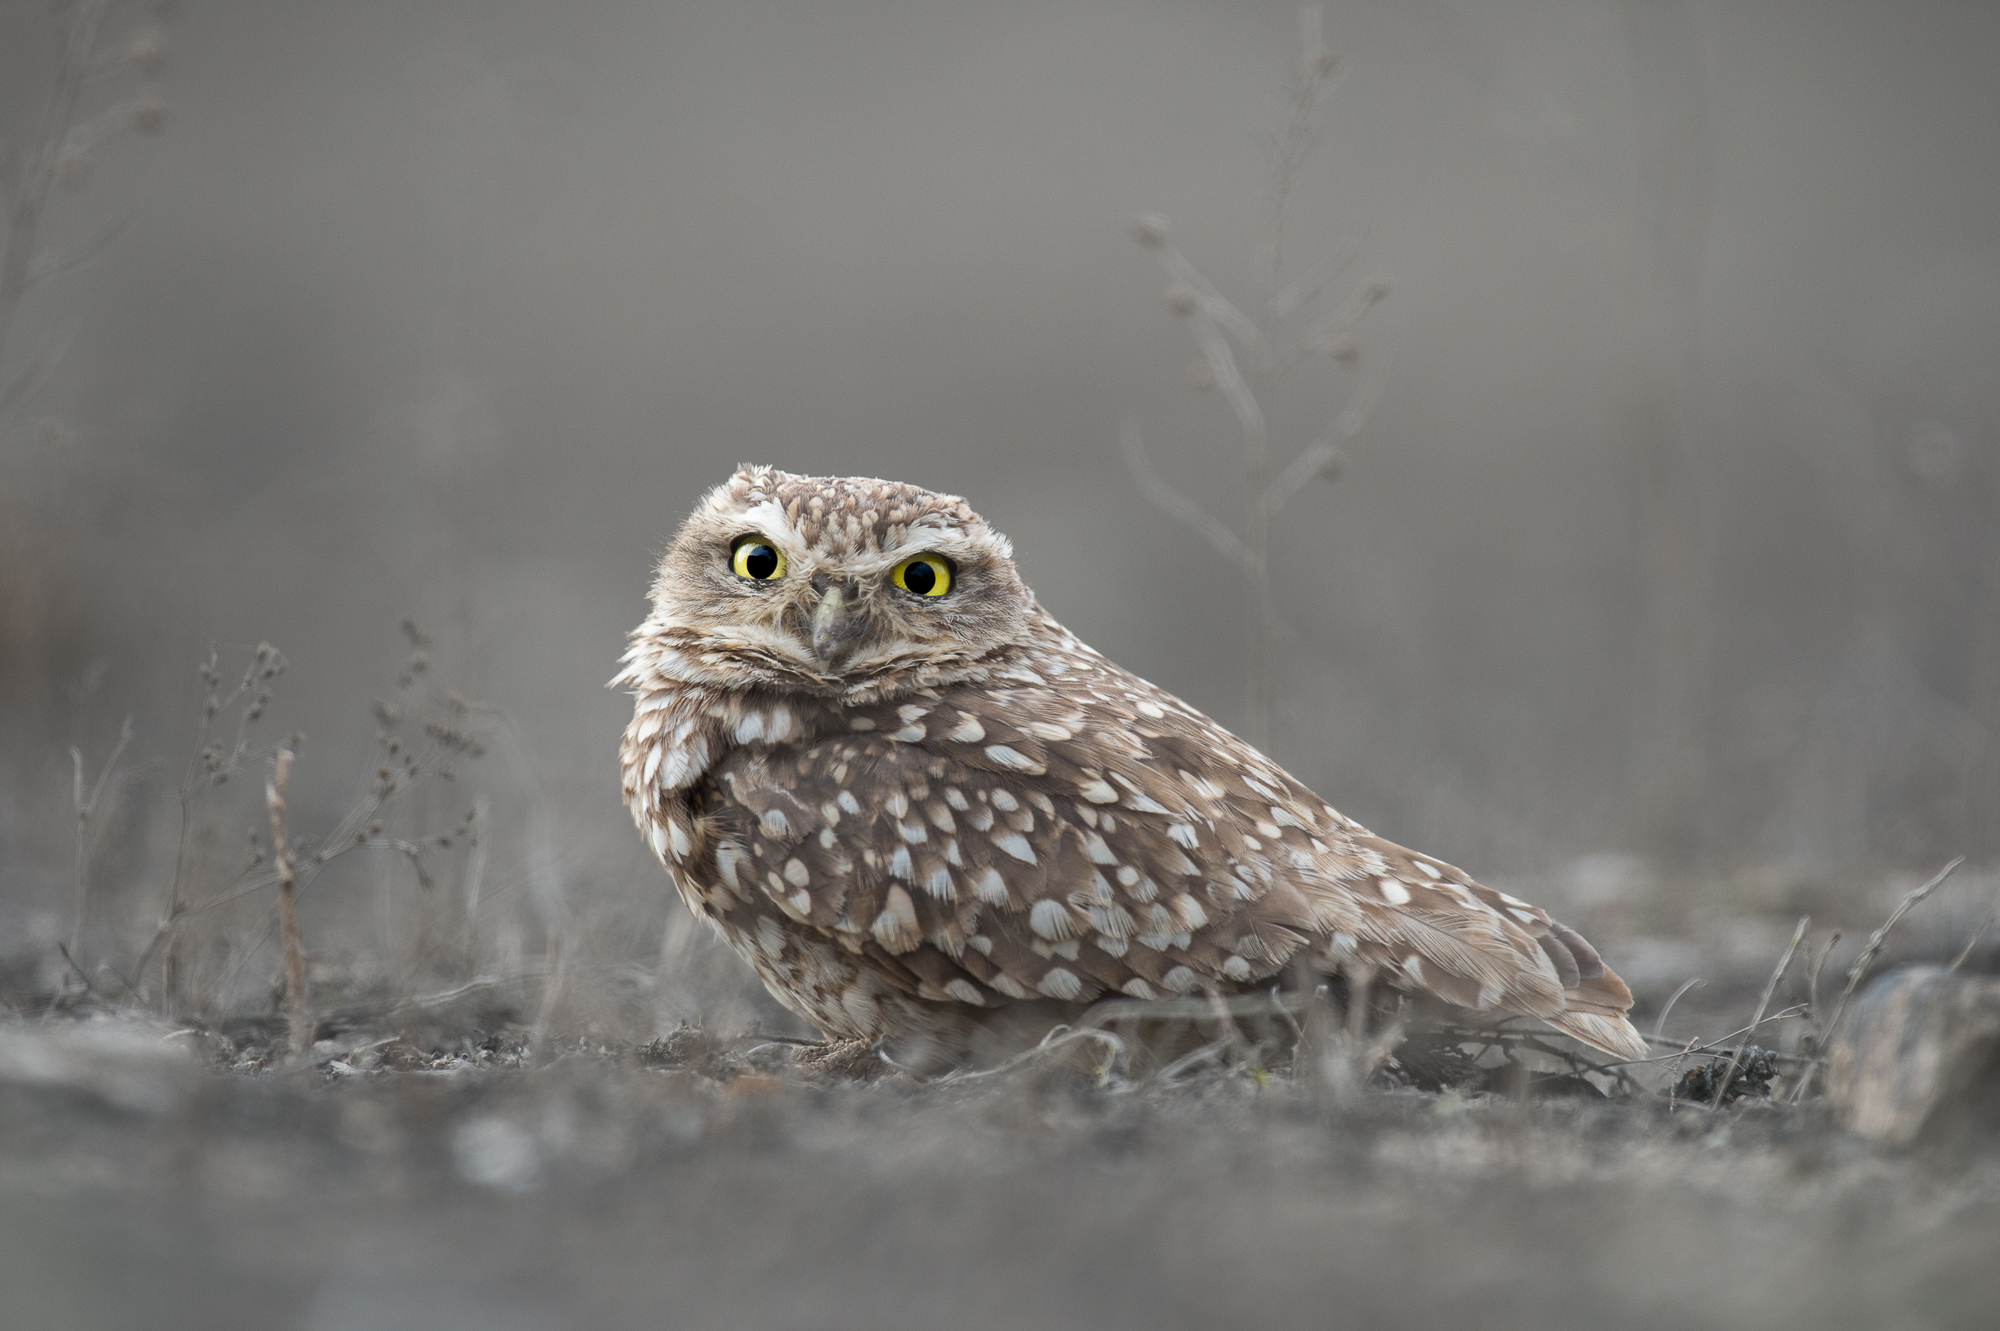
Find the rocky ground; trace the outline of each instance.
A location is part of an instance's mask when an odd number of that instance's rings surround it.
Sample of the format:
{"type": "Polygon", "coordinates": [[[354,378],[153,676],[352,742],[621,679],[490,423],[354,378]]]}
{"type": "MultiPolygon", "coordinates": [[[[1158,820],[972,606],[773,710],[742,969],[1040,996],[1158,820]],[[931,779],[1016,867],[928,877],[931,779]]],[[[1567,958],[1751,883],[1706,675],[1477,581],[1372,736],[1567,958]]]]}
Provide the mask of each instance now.
{"type": "Polygon", "coordinates": [[[196,1033],[100,1012],[0,1023],[0,1323],[25,1327],[288,1328],[801,1327],[1531,1326],[1989,1327],[2000,1293],[2000,1147],[1990,1137],[1889,1154],[1838,1131],[1817,1098],[1794,1108],[1751,1093],[1716,1112],[1647,1090],[1610,1099],[1572,1081],[1545,1095],[1353,1084],[1329,1056],[1295,1076],[1240,1064],[1132,1080],[1073,1047],[985,1076],[919,1083],[893,1073],[857,1081],[799,1067],[784,1043],[710,1040],[690,1030],[643,1046],[549,1041],[530,1058],[521,1026],[322,1041],[311,1061],[271,1067],[268,1025],[196,1033]]]}

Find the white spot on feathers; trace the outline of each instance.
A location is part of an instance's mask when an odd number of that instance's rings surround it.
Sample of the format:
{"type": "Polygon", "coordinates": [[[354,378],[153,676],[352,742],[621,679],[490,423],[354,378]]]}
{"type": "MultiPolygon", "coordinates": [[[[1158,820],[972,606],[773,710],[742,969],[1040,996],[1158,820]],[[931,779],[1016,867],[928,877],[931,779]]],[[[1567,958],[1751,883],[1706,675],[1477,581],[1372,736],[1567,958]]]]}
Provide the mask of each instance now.
{"type": "Polygon", "coordinates": [[[1068,938],[1073,931],[1073,922],[1067,908],[1062,903],[1051,900],[1043,900],[1035,904],[1030,913],[1029,921],[1031,929],[1042,938],[1053,940],[1068,938]]]}
{"type": "Polygon", "coordinates": [[[1391,905],[1403,905],[1411,901],[1410,893],[1404,885],[1392,878],[1383,877],[1377,880],[1377,889],[1382,898],[1391,905]]]}
{"type": "Polygon", "coordinates": [[[1085,800],[1097,804],[1115,803],[1119,797],[1116,789],[1101,779],[1090,779],[1079,784],[1079,792],[1085,800]]]}
{"type": "Polygon", "coordinates": [[[993,836],[991,840],[994,847],[1017,859],[1030,864],[1038,863],[1034,850],[1021,834],[1009,833],[993,836]]]}
{"type": "Polygon", "coordinates": [[[984,751],[989,760],[1001,767],[1031,774],[1041,774],[1046,770],[1044,765],[1022,754],[1010,746],[1000,745],[989,745],[984,751]]]}
{"type": "Polygon", "coordinates": [[[1002,972],[995,975],[989,982],[993,988],[1009,997],[1019,1000],[1033,999],[1034,994],[1011,975],[1002,972]]]}
{"type": "Polygon", "coordinates": [[[974,893],[981,901],[991,905],[1006,906],[1010,900],[1005,881],[995,869],[988,867],[973,882],[972,886],[974,893]]]}
{"type": "Polygon", "coordinates": [[[1038,987],[1047,996],[1066,1001],[1073,1001],[1079,998],[1082,992],[1082,982],[1074,973],[1061,967],[1050,969],[1040,980],[1038,987]]]}

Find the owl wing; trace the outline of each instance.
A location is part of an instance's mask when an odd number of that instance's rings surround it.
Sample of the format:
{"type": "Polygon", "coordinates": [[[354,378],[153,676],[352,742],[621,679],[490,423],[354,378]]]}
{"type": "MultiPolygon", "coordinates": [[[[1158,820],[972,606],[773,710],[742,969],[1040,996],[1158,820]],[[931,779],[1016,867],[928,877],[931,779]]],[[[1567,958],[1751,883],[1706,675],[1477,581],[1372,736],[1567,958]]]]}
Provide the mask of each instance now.
{"type": "MultiPolygon", "coordinates": [[[[1164,821],[1120,818],[1021,770],[972,763],[930,745],[880,734],[857,734],[793,746],[737,750],[715,768],[703,820],[720,875],[738,891],[760,891],[787,916],[874,962],[889,981],[919,998],[986,1006],[1041,997],[1084,1003],[1109,992],[1149,998],[1199,990],[1231,968],[1215,930],[1245,904],[1238,898],[1213,899],[1198,868],[1164,821]]],[[[1268,938],[1269,974],[1303,943],[1300,935],[1261,921],[1251,927],[1268,938]]]]}

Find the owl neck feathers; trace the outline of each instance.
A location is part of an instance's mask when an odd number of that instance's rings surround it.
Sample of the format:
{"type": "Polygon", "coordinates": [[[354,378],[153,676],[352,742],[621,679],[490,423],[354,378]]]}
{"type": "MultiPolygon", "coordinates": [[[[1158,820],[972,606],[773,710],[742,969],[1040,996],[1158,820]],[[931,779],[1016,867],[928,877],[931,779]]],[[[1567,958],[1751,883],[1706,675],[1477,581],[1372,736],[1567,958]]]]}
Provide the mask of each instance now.
{"type": "Polygon", "coordinates": [[[743,652],[705,644],[697,633],[653,617],[638,627],[609,687],[629,689],[636,705],[621,746],[622,793],[642,831],[659,827],[666,805],[700,781],[714,762],[737,744],[799,742],[818,732],[822,721],[848,707],[877,706],[915,692],[983,681],[1012,667],[1034,639],[1074,639],[1037,606],[1033,606],[1021,640],[994,647],[977,656],[897,664],[859,679],[823,679],[757,660],[743,652]]]}

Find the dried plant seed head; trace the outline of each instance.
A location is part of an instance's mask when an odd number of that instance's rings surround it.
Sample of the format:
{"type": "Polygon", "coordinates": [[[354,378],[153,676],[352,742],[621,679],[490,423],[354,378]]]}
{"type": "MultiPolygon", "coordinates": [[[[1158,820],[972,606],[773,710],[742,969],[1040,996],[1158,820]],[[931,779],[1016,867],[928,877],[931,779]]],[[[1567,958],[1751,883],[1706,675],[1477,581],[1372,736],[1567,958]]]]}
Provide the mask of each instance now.
{"type": "Polygon", "coordinates": [[[382,835],[385,826],[383,822],[377,820],[372,823],[369,829],[369,834],[374,835],[382,835]]]}
{"type": "Polygon", "coordinates": [[[1359,360],[1360,352],[1358,345],[1353,338],[1339,338],[1332,343],[1328,350],[1332,358],[1339,363],[1350,365],[1359,360]]]}
{"type": "Polygon", "coordinates": [[[1321,52],[1314,58],[1312,66],[1314,71],[1318,77],[1323,78],[1331,76],[1338,67],[1338,58],[1331,52],[1321,52]]]}
{"type": "Polygon", "coordinates": [[[1198,390],[1214,389],[1216,382],[1213,369],[1205,359],[1191,362],[1186,370],[1186,376],[1189,383],[1198,390]]]}
{"type": "Polygon", "coordinates": [[[1176,285],[1168,288],[1166,292],[1166,300],[1169,308],[1174,314],[1184,317],[1194,313],[1199,303],[1198,294],[1192,289],[1184,285],[1176,285]]]}
{"type": "Polygon", "coordinates": [[[1138,217],[1132,222],[1130,231],[1135,241],[1147,248],[1157,249],[1165,244],[1170,233],[1169,221],[1160,214],[1148,213],[1138,217]]]}
{"type": "Polygon", "coordinates": [[[1369,280],[1361,289],[1360,296],[1364,303],[1372,305],[1386,298],[1392,288],[1388,278],[1379,276],[1369,280]]]}

